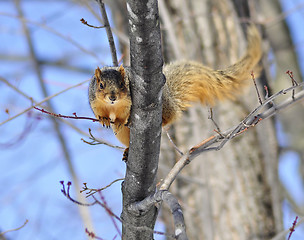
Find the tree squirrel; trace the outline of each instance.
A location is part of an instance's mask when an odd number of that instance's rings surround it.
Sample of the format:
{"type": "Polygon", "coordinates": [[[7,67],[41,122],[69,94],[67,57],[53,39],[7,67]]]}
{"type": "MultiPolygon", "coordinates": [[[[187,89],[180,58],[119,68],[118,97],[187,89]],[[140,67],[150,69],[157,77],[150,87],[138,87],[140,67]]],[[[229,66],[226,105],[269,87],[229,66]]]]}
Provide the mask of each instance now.
{"type": "MultiPolygon", "coordinates": [[[[166,78],[166,84],[164,85],[162,99],[162,125],[164,126],[173,122],[177,119],[181,112],[189,106],[191,102],[199,101],[203,104],[208,104],[212,105],[216,100],[220,100],[232,98],[244,87],[250,78],[250,73],[256,66],[262,56],[261,39],[258,31],[254,25],[250,25],[247,30],[248,42],[247,50],[244,56],[236,63],[223,70],[214,70],[201,64],[202,63],[191,61],[179,61],[164,66],[163,71],[166,78]]],[[[97,67],[89,85],[89,101],[96,118],[100,119],[101,123],[107,127],[111,126],[116,136],[124,145],[129,146],[130,130],[127,125],[129,119],[132,101],[131,101],[129,85],[130,77],[130,68],[121,66],[119,67],[105,67],[101,69],[97,67]]],[[[259,70],[254,74],[259,75],[259,70]]]]}

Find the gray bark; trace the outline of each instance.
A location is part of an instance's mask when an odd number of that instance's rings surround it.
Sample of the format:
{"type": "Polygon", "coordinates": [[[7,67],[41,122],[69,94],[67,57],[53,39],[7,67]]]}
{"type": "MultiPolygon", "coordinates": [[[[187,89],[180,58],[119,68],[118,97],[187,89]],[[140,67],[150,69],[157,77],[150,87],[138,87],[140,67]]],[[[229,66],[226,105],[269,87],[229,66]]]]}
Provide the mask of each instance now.
{"type": "Polygon", "coordinates": [[[162,72],[162,61],[160,37],[160,31],[157,2],[156,0],[150,1],[142,1],[128,0],[127,5],[129,24],[131,56],[131,89],[132,107],[130,119],[130,147],[125,180],[122,187],[123,197],[123,209],[122,216],[123,224],[122,238],[127,240],[136,239],[153,239],[153,230],[158,211],[154,205],[140,214],[135,214],[129,210],[129,206],[135,202],[140,201],[151,195],[155,192],[156,177],[158,165],[161,131],[161,89],[164,83],[164,78],[162,72]]]}

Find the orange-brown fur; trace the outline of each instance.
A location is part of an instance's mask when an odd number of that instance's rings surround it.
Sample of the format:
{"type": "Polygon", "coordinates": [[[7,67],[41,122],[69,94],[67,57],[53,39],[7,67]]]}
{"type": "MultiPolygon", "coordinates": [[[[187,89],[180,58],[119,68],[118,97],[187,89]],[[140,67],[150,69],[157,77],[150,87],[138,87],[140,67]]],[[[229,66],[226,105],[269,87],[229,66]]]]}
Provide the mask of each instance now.
{"type": "MultiPolygon", "coordinates": [[[[90,104],[96,118],[100,119],[101,123],[107,127],[111,126],[123,144],[128,145],[129,134],[125,131],[129,132],[129,128],[125,126],[129,118],[130,111],[131,107],[131,100],[129,90],[129,85],[124,82],[125,72],[124,68],[122,66],[117,69],[120,75],[112,76],[102,76],[102,71],[98,67],[96,70],[93,78],[90,84],[89,92],[90,104]],[[100,85],[101,83],[104,89],[100,89],[100,85]],[[122,138],[122,133],[127,136],[122,138]],[[113,98],[111,101],[111,97],[115,97],[115,101],[113,98]]],[[[108,68],[112,70],[114,69],[108,68]]]]}
{"type": "MultiPolygon", "coordinates": [[[[166,78],[166,83],[163,90],[163,110],[162,117],[164,126],[173,122],[192,102],[199,101],[203,104],[208,104],[212,105],[216,100],[220,100],[234,98],[247,83],[253,69],[258,69],[255,75],[259,75],[259,70],[256,66],[262,56],[261,39],[256,27],[252,25],[248,29],[248,45],[246,53],[238,62],[223,70],[214,70],[201,64],[193,61],[179,61],[165,66],[163,71],[166,78]]],[[[131,106],[131,102],[129,86],[129,68],[123,68],[122,66],[118,68],[112,67],[108,67],[101,69],[97,68],[94,75],[95,81],[92,80],[89,90],[90,103],[96,117],[101,119],[102,123],[107,126],[111,125],[116,136],[124,145],[129,146],[129,129],[126,125],[129,118],[131,106]],[[117,95],[114,104],[109,98],[111,94],[117,95]],[[103,82],[105,83],[104,89],[99,89],[97,85],[103,82]],[[113,70],[116,70],[120,75],[111,76],[113,70]],[[123,87],[119,84],[122,83],[123,87]]]]}

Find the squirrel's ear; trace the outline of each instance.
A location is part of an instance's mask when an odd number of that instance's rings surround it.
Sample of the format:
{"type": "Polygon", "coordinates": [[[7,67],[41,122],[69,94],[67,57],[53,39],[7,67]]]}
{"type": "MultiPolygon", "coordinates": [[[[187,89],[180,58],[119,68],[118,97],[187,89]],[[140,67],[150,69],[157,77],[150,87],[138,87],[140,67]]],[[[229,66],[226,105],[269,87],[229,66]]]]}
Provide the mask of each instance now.
{"type": "Polygon", "coordinates": [[[101,71],[99,67],[98,66],[95,70],[95,76],[97,79],[98,80],[99,80],[101,75],[101,71]]]}
{"type": "Polygon", "coordinates": [[[124,80],[125,76],[125,70],[122,64],[121,64],[118,70],[119,71],[121,75],[123,80],[124,80]]]}

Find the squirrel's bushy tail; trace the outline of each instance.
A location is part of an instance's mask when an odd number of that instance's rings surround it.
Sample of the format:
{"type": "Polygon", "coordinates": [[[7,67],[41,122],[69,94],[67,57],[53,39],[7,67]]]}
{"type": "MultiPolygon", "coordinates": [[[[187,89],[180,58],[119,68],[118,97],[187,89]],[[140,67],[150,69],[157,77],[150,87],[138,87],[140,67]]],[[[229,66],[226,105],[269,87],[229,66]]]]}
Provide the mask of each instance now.
{"type": "MultiPolygon", "coordinates": [[[[167,93],[163,93],[163,112],[170,111],[173,109],[182,111],[188,107],[191,102],[199,101],[204,104],[208,104],[212,105],[215,101],[235,97],[238,93],[249,81],[245,81],[251,78],[251,71],[258,69],[256,66],[262,55],[261,39],[258,31],[254,25],[249,26],[247,31],[248,41],[248,46],[245,55],[236,63],[223,70],[214,70],[197,62],[185,61],[175,62],[164,67],[164,72],[167,81],[163,91],[167,93]]],[[[173,121],[176,116],[171,119],[163,119],[163,124],[165,125],[173,121]]],[[[259,76],[259,70],[254,72],[255,76],[259,76]]],[[[162,114],[166,116],[170,114],[162,114]]]]}

